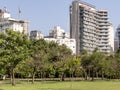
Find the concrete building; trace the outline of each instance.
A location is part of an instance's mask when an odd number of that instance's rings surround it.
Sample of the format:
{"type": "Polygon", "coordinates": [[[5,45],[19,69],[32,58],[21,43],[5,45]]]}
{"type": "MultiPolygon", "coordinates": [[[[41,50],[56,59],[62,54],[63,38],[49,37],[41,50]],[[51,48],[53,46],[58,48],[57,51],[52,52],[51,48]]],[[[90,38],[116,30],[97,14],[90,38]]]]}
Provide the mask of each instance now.
{"type": "Polygon", "coordinates": [[[3,9],[0,9],[0,32],[5,32],[6,29],[11,29],[15,31],[18,31],[22,33],[28,34],[28,26],[29,22],[24,20],[17,20],[13,18],[11,18],[11,16],[9,12],[5,9],[1,10],[3,9]]]}
{"type": "Polygon", "coordinates": [[[115,39],[113,38],[115,38],[114,33],[114,29],[112,24],[110,23],[109,22],[110,26],[109,24],[108,35],[109,37],[108,42],[110,43],[108,43],[110,46],[110,51],[111,53],[115,51],[115,46],[114,48],[115,44],[114,46],[115,39]]]}
{"type": "Polygon", "coordinates": [[[49,35],[50,37],[58,39],[65,38],[69,38],[69,36],[63,29],[62,30],[60,26],[55,26],[51,31],[50,29],[49,35]]]}
{"type": "Polygon", "coordinates": [[[73,54],[76,54],[76,40],[74,39],[70,39],[70,38],[69,34],[64,31],[64,30],[59,27],[61,26],[56,26],[51,30],[50,31],[49,36],[45,37],[44,39],[48,42],[54,41],[55,42],[59,44],[60,45],[64,44],[65,45],[70,49],[72,50],[73,54]]]}
{"type": "Polygon", "coordinates": [[[114,30],[111,30],[112,29],[111,24],[109,24],[108,18],[108,14],[107,10],[98,10],[92,5],[82,1],[78,0],[74,0],[72,3],[72,5],[70,7],[70,38],[72,38],[76,39],[76,51],[77,55],[81,55],[80,54],[84,49],[88,51],[88,53],[92,53],[92,51],[96,48],[97,48],[101,51],[99,52],[109,53],[115,49],[111,49],[112,46],[113,48],[113,45],[112,40],[114,43],[114,36],[110,37],[111,33],[112,33],[113,36],[114,30]],[[111,29],[110,28],[111,26],[111,29]]]}
{"type": "Polygon", "coordinates": [[[48,42],[49,42],[53,41],[59,44],[60,45],[64,45],[62,44],[66,45],[70,50],[71,48],[72,53],[75,54],[76,54],[76,43],[75,39],[71,39],[65,38],[65,39],[51,38],[43,38],[48,42]]]}
{"type": "Polygon", "coordinates": [[[119,45],[118,43],[119,50],[120,48],[120,24],[117,28],[117,35],[118,41],[119,45]]]}
{"type": "Polygon", "coordinates": [[[119,42],[117,36],[114,40],[114,51],[117,51],[119,48],[119,42]]]}
{"type": "Polygon", "coordinates": [[[114,51],[116,52],[119,48],[119,41],[118,32],[120,28],[118,25],[116,32],[115,31],[114,43],[114,51]]]}
{"type": "Polygon", "coordinates": [[[38,39],[36,40],[44,38],[43,34],[39,31],[35,30],[33,31],[31,31],[30,34],[30,38],[33,39],[38,39]]]}
{"type": "Polygon", "coordinates": [[[70,39],[69,35],[66,33],[65,32],[65,31],[58,26],[54,27],[51,31],[50,29],[49,36],[45,36],[44,38],[44,35],[39,31],[35,30],[30,32],[30,38],[33,39],[38,39],[36,40],[43,38],[45,41],[49,42],[53,41],[59,44],[60,45],[64,44],[65,45],[70,49],[71,49],[72,53],[75,54],[76,54],[76,40],[74,39],[70,39]]]}

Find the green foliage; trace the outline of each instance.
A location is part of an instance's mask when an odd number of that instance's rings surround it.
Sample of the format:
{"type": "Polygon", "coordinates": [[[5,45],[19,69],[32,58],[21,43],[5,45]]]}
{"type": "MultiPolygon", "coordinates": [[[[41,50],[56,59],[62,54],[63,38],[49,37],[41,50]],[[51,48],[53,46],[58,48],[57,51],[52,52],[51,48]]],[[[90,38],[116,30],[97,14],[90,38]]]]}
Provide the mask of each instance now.
{"type": "Polygon", "coordinates": [[[70,59],[70,61],[69,59],[67,63],[68,69],[66,69],[70,71],[69,72],[72,76],[72,77],[76,76],[80,76],[78,75],[80,73],[81,67],[81,59],[79,58],[74,57],[70,59]],[[79,72],[79,73],[78,73],[78,72],[79,72]]]}
{"type": "Polygon", "coordinates": [[[80,57],[72,55],[71,50],[64,45],[59,45],[53,41],[48,43],[44,40],[43,39],[37,40],[33,40],[29,39],[27,35],[22,34],[19,32],[15,32],[11,30],[7,30],[6,33],[0,33],[0,75],[1,79],[4,75],[8,75],[6,76],[11,77],[12,83],[13,84],[15,84],[14,76],[16,77],[18,76],[22,78],[23,76],[24,78],[28,77],[33,79],[32,81],[34,84],[34,78],[45,78],[56,77],[60,78],[61,81],[63,81],[65,77],[83,77],[86,79],[94,80],[94,78],[100,78],[105,79],[103,78],[112,79],[119,79],[120,77],[120,50],[119,50],[113,54],[104,56],[106,55],[104,54],[99,52],[97,48],[90,54],[88,54],[86,50],[82,50],[82,53],[80,57]]]}
{"type": "Polygon", "coordinates": [[[15,32],[11,30],[6,30],[6,31],[5,33],[1,33],[0,36],[0,47],[1,45],[0,51],[1,61],[8,71],[12,78],[11,78],[13,86],[14,84],[15,86],[14,77],[15,69],[19,63],[26,59],[27,58],[29,53],[28,52],[29,41],[27,36],[23,34],[18,33],[20,32],[15,32]]]}

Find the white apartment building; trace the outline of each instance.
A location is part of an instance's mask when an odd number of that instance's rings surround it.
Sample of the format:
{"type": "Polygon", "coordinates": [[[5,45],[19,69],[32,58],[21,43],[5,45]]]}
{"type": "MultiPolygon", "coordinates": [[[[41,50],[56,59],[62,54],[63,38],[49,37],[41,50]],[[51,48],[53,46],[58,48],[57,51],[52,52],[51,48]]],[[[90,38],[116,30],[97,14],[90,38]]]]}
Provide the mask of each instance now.
{"type": "Polygon", "coordinates": [[[74,39],[70,39],[70,37],[68,33],[66,33],[63,29],[62,30],[60,26],[55,26],[51,31],[50,29],[49,35],[46,39],[45,37],[44,39],[49,42],[52,41],[53,41],[59,44],[60,45],[64,44],[65,45],[70,49],[72,50],[73,54],[76,54],[76,40],[74,39]]]}
{"type": "Polygon", "coordinates": [[[109,34],[108,32],[109,36],[109,41],[110,49],[111,51],[109,52],[114,52],[115,51],[114,46],[115,46],[114,43],[115,41],[114,36],[115,38],[114,33],[114,29],[112,24],[110,22],[109,29],[109,34]]]}
{"type": "Polygon", "coordinates": [[[50,29],[49,36],[44,37],[44,35],[39,31],[35,30],[30,32],[30,38],[33,39],[38,39],[36,40],[43,38],[45,41],[49,42],[53,41],[59,44],[60,45],[64,45],[62,44],[66,45],[70,50],[71,48],[72,53],[75,54],[76,54],[76,40],[74,39],[70,39],[69,34],[65,33],[65,31],[64,30],[59,27],[61,26],[55,26],[51,31],[50,29]]]}
{"type": "Polygon", "coordinates": [[[109,23],[108,18],[108,11],[106,10],[97,10],[98,18],[97,17],[98,21],[99,29],[98,27],[99,32],[97,33],[99,33],[98,38],[98,42],[99,40],[98,45],[100,52],[102,52],[108,54],[113,53],[114,49],[114,31],[113,27],[111,23],[109,23]]]}
{"type": "Polygon", "coordinates": [[[11,16],[9,12],[5,9],[1,10],[0,8],[0,32],[5,32],[6,29],[11,29],[15,31],[18,31],[22,33],[28,34],[28,23],[30,22],[23,20],[17,20],[13,18],[11,18],[11,16]]]}
{"type": "Polygon", "coordinates": [[[36,40],[44,38],[43,34],[39,31],[35,30],[33,31],[31,31],[30,34],[30,38],[33,39],[38,39],[36,40]]]}
{"type": "Polygon", "coordinates": [[[49,42],[53,41],[59,44],[60,45],[64,45],[62,44],[66,45],[70,50],[71,48],[72,53],[75,54],[76,54],[76,43],[75,39],[71,39],[65,38],[65,39],[51,38],[43,38],[48,42],[49,42]]]}
{"type": "Polygon", "coordinates": [[[62,38],[69,38],[69,34],[67,33],[62,29],[61,28],[60,26],[55,26],[51,31],[50,29],[49,35],[50,37],[59,39],[62,38]]]}

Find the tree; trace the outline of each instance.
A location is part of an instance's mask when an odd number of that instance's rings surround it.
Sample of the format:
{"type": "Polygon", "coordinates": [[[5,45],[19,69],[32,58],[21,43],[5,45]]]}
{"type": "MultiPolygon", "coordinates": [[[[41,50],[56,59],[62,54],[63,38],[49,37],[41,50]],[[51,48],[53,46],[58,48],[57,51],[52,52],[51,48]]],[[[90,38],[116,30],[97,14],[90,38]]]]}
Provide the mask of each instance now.
{"type": "Polygon", "coordinates": [[[58,57],[56,62],[54,62],[55,69],[58,71],[61,77],[61,79],[59,80],[64,81],[65,73],[65,72],[67,68],[67,63],[66,65],[67,60],[70,60],[72,54],[71,50],[66,47],[65,45],[62,45],[58,47],[58,49],[57,56],[58,54],[57,58],[58,57]]]}
{"type": "Polygon", "coordinates": [[[42,72],[45,62],[46,64],[48,49],[48,43],[42,39],[38,40],[31,40],[31,44],[30,48],[31,52],[31,59],[28,64],[29,64],[30,68],[31,68],[32,76],[32,83],[34,83],[34,81],[35,75],[37,71],[41,71],[41,75],[42,77],[42,72]]]}
{"type": "Polygon", "coordinates": [[[91,68],[90,66],[92,74],[92,80],[94,80],[94,77],[96,73],[96,77],[98,77],[98,73],[100,68],[99,69],[99,64],[102,59],[103,61],[104,55],[101,53],[96,51],[94,52],[93,53],[90,57],[91,63],[90,64],[91,68]]]}
{"type": "Polygon", "coordinates": [[[81,67],[81,59],[77,57],[75,57],[73,56],[70,60],[69,59],[67,63],[68,67],[68,71],[69,70],[71,75],[72,75],[73,78],[77,72],[80,71],[81,67]]]}
{"type": "Polygon", "coordinates": [[[2,35],[0,38],[1,39],[0,41],[4,43],[1,43],[1,51],[0,56],[2,57],[2,61],[4,64],[4,65],[9,71],[11,77],[11,81],[12,85],[15,85],[15,76],[14,78],[15,69],[19,63],[26,59],[28,57],[29,53],[28,47],[29,45],[29,41],[28,36],[20,33],[21,32],[16,32],[12,30],[5,30],[7,31],[3,34],[2,35]]]}
{"type": "Polygon", "coordinates": [[[6,35],[4,33],[0,33],[0,77],[2,78],[6,72],[6,68],[4,67],[3,58],[4,60],[3,54],[4,56],[4,52],[5,46],[4,48],[5,42],[4,38],[6,38],[6,35]]]}
{"type": "Polygon", "coordinates": [[[108,58],[111,63],[110,67],[111,66],[109,69],[110,69],[109,72],[109,76],[110,78],[114,78],[119,79],[120,77],[120,50],[118,50],[118,51],[114,53],[114,54],[109,56],[108,58]]]}
{"type": "Polygon", "coordinates": [[[83,74],[84,74],[85,80],[89,79],[87,77],[88,77],[88,75],[89,75],[90,78],[90,63],[91,62],[89,58],[91,57],[88,54],[82,55],[82,57],[81,57],[81,65],[82,65],[83,74]],[[89,74],[88,74],[89,73],[89,74]]]}
{"type": "Polygon", "coordinates": [[[116,74],[116,78],[119,79],[120,79],[120,52],[116,52],[114,56],[114,60],[112,60],[112,66],[116,74]]]}
{"type": "Polygon", "coordinates": [[[98,51],[97,47],[93,52],[92,54],[88,55],[86,55],[82,56],[82,66],[85,74],[85,78],[87,81],[88,74],[90,78],[92,75],[92,80],[94,80],[94,76],[98,77],[99,72],[100,68],[100,62],[104,59],[104,55],[98,51]]]}

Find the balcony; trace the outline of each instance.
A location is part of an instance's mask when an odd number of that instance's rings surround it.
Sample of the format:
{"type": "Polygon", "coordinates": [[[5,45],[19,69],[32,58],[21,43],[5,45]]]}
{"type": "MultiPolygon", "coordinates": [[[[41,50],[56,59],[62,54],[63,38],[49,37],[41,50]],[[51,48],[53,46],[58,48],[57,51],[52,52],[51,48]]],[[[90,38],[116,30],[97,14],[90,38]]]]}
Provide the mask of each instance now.
{"type": "Polygon", "coordinates": [[[100,49],[105,50],[105,49],[109,50],[111,48],[109,47],[100,47],[100,49]]]}
{"type": "Polygon", "coordinates": [[[99,25],[100,28],[104,29],[108,28],[108,25],[107,27],[104,23],[103,25],[99,25]]]}
{"type": "Polygon", "coordinates": [[[107,42],[105,43],[101,43],[100,42],[99,47],[105,46],[108,47],[109,45],[109,43],[107,42]]]}
{"type": "Polygon", "coordinates": [[[108,33],[110,31],[107,29],[100,29],[100,31],[98,32],[103,33],[108,33]]]}
{"type": "Polygon", "coordinates": [[[109,33],[99,33],[100,36],[108,37],[109,33]]]}
{"type": "Polygon", "coordinates": [[[106,21],[99,22],[101,21],[97,22],[99,23],[99,26],[108,26],[110,24],[106,21]]]}

